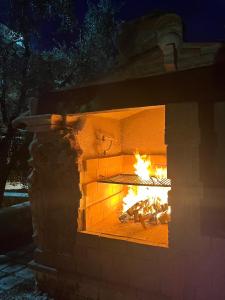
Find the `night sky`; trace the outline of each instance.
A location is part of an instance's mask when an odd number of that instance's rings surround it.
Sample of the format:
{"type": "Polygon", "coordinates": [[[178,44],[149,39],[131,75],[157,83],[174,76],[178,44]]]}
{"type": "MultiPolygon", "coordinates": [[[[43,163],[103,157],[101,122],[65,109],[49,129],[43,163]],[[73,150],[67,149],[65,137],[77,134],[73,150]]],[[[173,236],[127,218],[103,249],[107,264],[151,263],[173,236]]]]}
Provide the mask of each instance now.
{"type": "MultiPolygon", "coordinates": [[[[159,11],[176,13],[182,17],[184,25],[184,37],[185,41],[196,42],[208,42],[225,41],[225,0],[160,0],[111,0],[117,6],[121,6],[119,17],[122,20],[128,20],[136,18],[157,10],[159,11]]],[[[78,17],[82,20],[86,7],[84,0],[77,0],[78,17]]]]}
{"type": "Polygon", "coordinates": [[[150,12],[154,10],[159,10],[177,13],[182,17],[184,23],[185,33],[184,37],[186,41],[200,42],[215,41],[225,41],[225,0],[205,0],[207,1],[199,0],[159,0],[155,1],[147,0],[141,0],[137,1],[133,0],[129,0],[121,10],[121,17],[125,19],[131,19],[145,14],[150,12]]]}
{"type": "MultiPolygon", "coordinates": [[[[170,12],[176,13],[181,16],[184,24],[184,40],[188,42],[212,42],[225,41],[225,0],[157,0],[112,0],[112,2],[116,7],[120,7],[118,18],[122,21],[133,19],[155,11],[170,12]]],[[[76,0],[76,17],[81,25],[84,16],[87,9],[86,0],[76,0]]],[[[7,4],[10,0],[0,0],[0,21],[6,24],[7,8],[7,4]]],[[[49,36],[52,30],[54,31],[54,25],[49,24],[48,27],[44,29],[46,36],[42,41],[43,45],[45,44],[48,48],[49,36]]],[[[96,2],[98,0],[92,0],[92,2],[96,2]]]]}

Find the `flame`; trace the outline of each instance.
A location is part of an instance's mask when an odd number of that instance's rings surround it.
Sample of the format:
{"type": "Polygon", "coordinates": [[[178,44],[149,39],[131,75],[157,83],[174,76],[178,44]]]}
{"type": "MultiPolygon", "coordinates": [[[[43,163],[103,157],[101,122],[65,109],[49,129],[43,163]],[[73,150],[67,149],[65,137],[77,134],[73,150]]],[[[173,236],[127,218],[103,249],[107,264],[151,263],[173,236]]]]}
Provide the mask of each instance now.
{"type": "Polygon", "coordinates": [[[157,167],[155,172],[155,176],[161,179],[166,178],[167,178],[167,169],[164,167],[157,167]]]}
{"type": "MultiPolygon", "coordinates": [[[[170,215],[171,209],[168,205],[168,191],[172,188],[168,187],[144,186],[136,186],[130,185],[128,187],[128,191],[126,195],[123,199],[123,203],[122,212],[126,212],[132,207],[139,202],[144,201],[145,205],[143,205],[143,208],[139,209],[138,213],[143,215],[147,213],[154,214],[156,215],[156,219],[160,220],[165,212],[170,215]],[[163,204],[168,209],[157,213],[157,206],[162,208],[163,204]]],[[[143,180],[149,180],[150,176],[154,176],[160,179],[167,178],[167,171],[166,167],[157,167],[153,166],[150,158],[146,155],[141,155],[138,153],[134,153],[136,161],[134,164],[134,173],[139,176],[143,180]]]]}
{"type": "Polygon", "coordinates": [[[134,165],[135,170],[135,174],[139,176],[140,178],[144,180],[148,180],[150,177],[150,172],[149,170],[151,166],[151,162],[152,161],[148,160],[147,155],[140,155],[139,153],[135,153],[136,163],[134,165]]]}

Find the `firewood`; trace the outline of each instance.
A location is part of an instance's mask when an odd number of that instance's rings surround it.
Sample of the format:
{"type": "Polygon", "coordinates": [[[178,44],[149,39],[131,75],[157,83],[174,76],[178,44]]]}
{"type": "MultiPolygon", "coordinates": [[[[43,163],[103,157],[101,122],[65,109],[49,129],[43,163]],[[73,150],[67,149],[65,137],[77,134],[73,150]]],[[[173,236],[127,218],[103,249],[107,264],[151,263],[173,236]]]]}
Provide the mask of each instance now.
{"type": "Polygon", "coordinates": [[[119,217],[120,222],[124,223],[130,221],[136,222],[140,222],[142,226],[146,229],[146,222],[150,224],[165,224],[169,222],[170,220],[170,216],[168,213],[168,205],[167,203],[161,204],[159,198],[157,198],[154,203],[151,204],[148,199],[142,200],[139,201],[129,208],[126,212],[122,213],[119,217]]]}
{"type": "Polygon", "coordinates": [[[144,229],[146,229],[146,225],[143,217],[140,213],[139,215],[139,219],[141,224],[144,229]]]}
{"type": "Polygon", "coordinates": [[[158,221],[162,224],[167,224],[169,221],[169,215],[167,211],[163,212],[162,212],[158,218],[158,221]]]}
{"type": "Polygon", "coordinates": [[[130,207],[127,211],[127,212],[129,216],[133,216],[134,212],[133,207],[130,207]]]}
{"type": "Polygon", "coordinates": [[[135,210],[133,215],[134,217],[134,222],[139,222],[139,215],[138,210],[135,210]]]}
{"type": "Polygon", "coordinates": [[[119,219],[121,223],[125,223],[129,221],[130,216],[125,212],[126,213],[121,214],[119,217],[119,219]]]}

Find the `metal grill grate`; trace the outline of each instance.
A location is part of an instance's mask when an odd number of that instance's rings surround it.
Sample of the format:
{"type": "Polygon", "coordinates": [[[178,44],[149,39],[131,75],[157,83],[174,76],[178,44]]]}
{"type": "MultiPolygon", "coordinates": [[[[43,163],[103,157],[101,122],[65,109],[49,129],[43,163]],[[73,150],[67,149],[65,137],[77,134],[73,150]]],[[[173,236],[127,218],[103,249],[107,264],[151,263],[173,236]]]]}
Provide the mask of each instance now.
{"type": "Polygon", "coordinates": [[[150,179],[146,180],[141,179],[138,175],[132,174],[120,174],[118,175],[106,178],[104,177],[98,180],[98,182],[107,183],[119,184],[130,185],[150,186],[166,187],[170,187],[171,185],[171,180],[166,178],[160,179],[156,177],[150,177],[150,179]]]}

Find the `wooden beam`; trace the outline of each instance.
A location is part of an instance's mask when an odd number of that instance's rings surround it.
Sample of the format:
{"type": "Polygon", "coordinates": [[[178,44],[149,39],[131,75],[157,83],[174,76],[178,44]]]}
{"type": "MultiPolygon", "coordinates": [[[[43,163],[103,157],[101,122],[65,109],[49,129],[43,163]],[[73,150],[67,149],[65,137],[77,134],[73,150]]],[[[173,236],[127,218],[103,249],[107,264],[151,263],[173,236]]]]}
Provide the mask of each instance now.
{"type": "Polygon", "coordinates": [[[134,107],[138,107],[154,105],[159,105],[178,102],[190,102],[195,101],[199,102],[220,101],[225,101],[225,68],[221,68],[221,65],[214,65],[212,66],[191,69],[184,71],[174,72],[150,77],[134,79],[118,82],[108,83],[90,86],[71,89],[53,92],[42,95],[39,105],[38,113],[61,113],[62,106],[65,113],[75,113],[79,111],[80,107],[84,104],[88,104],[88,110],[93,111],[134,107]]]}

